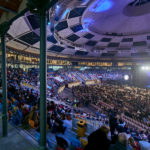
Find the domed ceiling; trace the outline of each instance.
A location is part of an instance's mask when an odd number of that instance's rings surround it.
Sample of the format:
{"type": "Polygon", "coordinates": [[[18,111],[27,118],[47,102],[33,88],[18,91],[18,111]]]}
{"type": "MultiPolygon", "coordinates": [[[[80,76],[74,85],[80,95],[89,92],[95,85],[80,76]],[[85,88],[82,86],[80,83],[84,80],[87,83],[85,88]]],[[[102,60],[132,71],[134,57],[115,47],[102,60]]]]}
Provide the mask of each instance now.
{"type": "MultiPolygon", "coordinates": [[[[56,56],[59,55],[69,56],[94,57],[110,57],[114,58],[131,57],[148,57],[150,54],[150,9],[150,0],[123,0],[125,1],[117,0],[71,0],[61,0],[50,10],[47,16],[47,51],[48,55],[56,56]]],[[[39,18],[35,15],[28,12],[23,16],[15,21],[10,28],[7,35],[7,46],[27,52],[39,53],[40,35],[39,22],[39,18]]]]}

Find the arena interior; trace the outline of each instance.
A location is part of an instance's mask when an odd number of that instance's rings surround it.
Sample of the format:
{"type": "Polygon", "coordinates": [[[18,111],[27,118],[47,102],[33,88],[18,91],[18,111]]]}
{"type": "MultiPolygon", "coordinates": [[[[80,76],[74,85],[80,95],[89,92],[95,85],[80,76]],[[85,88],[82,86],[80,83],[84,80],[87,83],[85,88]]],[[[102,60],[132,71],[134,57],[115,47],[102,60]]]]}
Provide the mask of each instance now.
{"type": "Polygon", "coordinates": [[[100,150],[150,150],[150,0],[0,0],[0,63],[0,150],[100,150]]]}

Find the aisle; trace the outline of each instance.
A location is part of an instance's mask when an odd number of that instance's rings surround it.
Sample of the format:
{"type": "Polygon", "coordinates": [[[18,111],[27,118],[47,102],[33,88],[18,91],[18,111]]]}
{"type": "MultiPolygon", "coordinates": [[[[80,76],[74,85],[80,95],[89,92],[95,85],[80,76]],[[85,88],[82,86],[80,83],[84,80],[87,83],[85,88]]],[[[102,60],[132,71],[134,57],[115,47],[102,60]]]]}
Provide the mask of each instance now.
{"type": "MultiPolygon", "coordinates": [[[[72,101],[76,98],[72,95],[72,90],[67,88],[65,88],[65,89],[60,95],[60,97],[66,98],[70,98],[68,99],[72,101]]],[[[82,111],[90,114],[95,116],[96,114],[96,110],[90,105],[86,107],[85,106],[83,107],[77,108],[82,111]]]]}
{"type": "Polygon", "coordinates": [[[0,150],[38,150],[39,148],[31,143],[32,142],[28,142],[30,141],[28,140],[20,134],[19,133],[15,128],[10,125],[8,125],[8,137],[2,137],[2,121],[0,116],[0,150]]]}

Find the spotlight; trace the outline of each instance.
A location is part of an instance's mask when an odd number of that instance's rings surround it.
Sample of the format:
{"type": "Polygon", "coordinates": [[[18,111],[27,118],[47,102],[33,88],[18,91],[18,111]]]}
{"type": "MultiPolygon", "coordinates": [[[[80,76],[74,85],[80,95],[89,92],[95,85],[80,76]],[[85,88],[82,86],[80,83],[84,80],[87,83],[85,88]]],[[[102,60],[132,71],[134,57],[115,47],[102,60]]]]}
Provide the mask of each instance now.
{"type": "Polygon", "coordinates": [[[58,5],[56,5],[56,8],[59,9],[61,7],[58,5]]]}
{"type": "Polygon", "coordinates": [[[141,69],[144,70],[150,70],[150,66],[142,66],[141,69]]]}
{"type": "Polygon", "coordinates": [[[129,80],[129,75],[124,75],[124,80],[127,80],[125,81],[129,80]]]}
{"type": "Polygon", "coordinates": [[[145,67],[143,66],[140,68],[143,70],[145,70],[145,67]]]}
{"type": "Polygon", "coordinates": [[[146,65],[145,70],[149,70],[149,67],[147,66],[146,65]]]}
{"type": "Polygon", "coordinates": [[[99,1],[101,0],[96,0],[91,6],[89,9],[91,12],[97,12],[95,13],[107,11],[108,10],[112,8],[113,6],[113,2],[110,0],[103,0],[99,1]]]}
{"type": "Polygon", "coordinates": [[[68,7],[63,13],[61,17],[61,20],[65,19],[66,15],[70,12],[70,9],[68,7]]]}
{"type": "Polygon", "coordinates": [[[47,24],[50,25],[51,25],[51,24],[49,20],[47,24]]]}

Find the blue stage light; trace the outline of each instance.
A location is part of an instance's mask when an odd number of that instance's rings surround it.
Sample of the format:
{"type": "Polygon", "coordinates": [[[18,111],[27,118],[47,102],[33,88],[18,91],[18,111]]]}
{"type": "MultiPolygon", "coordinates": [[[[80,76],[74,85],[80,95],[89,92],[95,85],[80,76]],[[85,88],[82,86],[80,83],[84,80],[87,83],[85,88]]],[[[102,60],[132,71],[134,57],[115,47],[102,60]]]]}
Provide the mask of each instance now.
{"type": "Polygon", "coordinates": [[[56,5],[56,9],[59,9],[61,7],[58,5],[56,5]]]}
{"type": "Polygon", "coordinates": [[[88,3],[89,0],[82,0],[82,4],[87,3],[88,3]]]}
{"type": "Polygon", "coordinates": [[[62,13],[61,20],[65,18],[66,16],[70,11],[71,10],[67,8],[63,14],[62,13]]]}
{"type": "Polygon", "coordinates": [[[46,24],[50,25],[52,24],[48,21],[48,23],[46,24]]]}
{"type": "Polygon", "coordinates": [[[89,32],[89,28],[88,30],[89,25],[92,25],[94,22],[92,19],[88,18],[84,19],[83,20],[83,30],[81,31],[85,31],[89,32]]]}
{"type": "Polygon", "coordinates": [[[110,0],[98,0],[94,2],[89,9],[89,11],[94,12],[103,12],[112,8],[113,4],[114,3],[110,0]]]}

